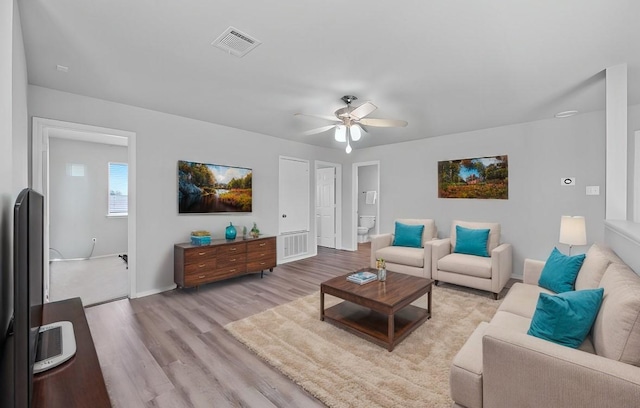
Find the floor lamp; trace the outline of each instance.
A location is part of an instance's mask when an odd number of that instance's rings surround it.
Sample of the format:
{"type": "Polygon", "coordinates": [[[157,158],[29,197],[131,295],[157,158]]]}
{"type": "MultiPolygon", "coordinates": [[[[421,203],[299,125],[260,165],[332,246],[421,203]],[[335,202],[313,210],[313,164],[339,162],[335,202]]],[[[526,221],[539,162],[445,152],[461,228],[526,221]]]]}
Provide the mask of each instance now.
{"type": "Polygon", "coordinates": [[[573,245],[587,245],[585,219],[583,216],[562,216],[561,218],[559,243],[570,245],[569,246],[569,255],[571,255],[571,249],[573,245]]]}

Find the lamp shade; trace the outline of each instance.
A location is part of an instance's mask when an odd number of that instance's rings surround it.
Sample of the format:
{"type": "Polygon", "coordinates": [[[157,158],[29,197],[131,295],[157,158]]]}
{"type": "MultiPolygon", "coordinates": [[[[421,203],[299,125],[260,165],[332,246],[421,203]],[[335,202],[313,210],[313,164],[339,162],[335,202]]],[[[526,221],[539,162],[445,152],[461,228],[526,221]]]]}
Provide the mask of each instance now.
{"type": "Polygon", "coordinates": [[[346,126],[342,125],[338,125],[337,127],[336,125],[335,133],[334,137],[336,141],[341,142],[345,142],[346,140],[346,126]]]}
{"type": "Polygon", "coordinates": [[[561,218],[559,242],[563,244],[574,245],[587,245],[585,218],[581,216],[562,216],[561,218]]]}
{"type": "Polygon", "coordinates": [[[350,126],[350,132],[351,140],[356,141],[360,140],[361,136],[361,131],[360,127],[356,124],[350,126]]]}

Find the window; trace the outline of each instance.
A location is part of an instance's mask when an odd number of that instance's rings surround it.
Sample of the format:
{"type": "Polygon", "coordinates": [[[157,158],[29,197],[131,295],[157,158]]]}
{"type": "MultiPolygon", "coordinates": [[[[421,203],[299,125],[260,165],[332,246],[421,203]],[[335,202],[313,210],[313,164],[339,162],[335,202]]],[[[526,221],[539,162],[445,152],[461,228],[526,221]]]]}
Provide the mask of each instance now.
{"type": "Polygon", "coordinates": [[[128,165],[125,163],[117,163],[109,162],[108,165],[109,192],[108,209],[108,216],[126,216],[128,213],[128,165]]]}

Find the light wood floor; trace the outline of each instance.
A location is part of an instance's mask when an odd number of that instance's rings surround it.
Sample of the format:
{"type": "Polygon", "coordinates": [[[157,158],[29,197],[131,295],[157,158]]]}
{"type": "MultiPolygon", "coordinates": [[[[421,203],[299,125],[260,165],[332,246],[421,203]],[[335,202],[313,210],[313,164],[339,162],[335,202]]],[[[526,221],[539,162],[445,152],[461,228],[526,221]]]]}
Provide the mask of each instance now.
{"type": "Polygon", "coordinates": [[[363,243],[357,252],[339,251],[318,247],[319,256],[275,267],[272,273],[266,272],[263,280],[256,274],[203,286],[199,289],[176,290],[138,299],[117,301],[87,308],[86,312],[113,407],[325,407],[322,403],[253,354],[225,331],[223,325],[318,291],[320,283],[330,278],[369,265],[369,245],[363,243]]]}
{"type": "MultiPolygon", "coordinates": [[[[324,407],[324,405],[275,369],[265,363],[226,332],[223,325],[318,291],[320,283],[330,278],[368,265],[370,244],[360,244],[358,251],[354,252],[318,248],[318,256],[279,266],[272,273],[266,272],[263,280],[256,274],[203,286],[199,289],[176,290],[133,300],[126,299],[87,308],[86,313],[113,406],[130,408],[137,407],[324,407]]],[[[492,296],[485,292],[478,292],[482,296],[492,296]]]]}

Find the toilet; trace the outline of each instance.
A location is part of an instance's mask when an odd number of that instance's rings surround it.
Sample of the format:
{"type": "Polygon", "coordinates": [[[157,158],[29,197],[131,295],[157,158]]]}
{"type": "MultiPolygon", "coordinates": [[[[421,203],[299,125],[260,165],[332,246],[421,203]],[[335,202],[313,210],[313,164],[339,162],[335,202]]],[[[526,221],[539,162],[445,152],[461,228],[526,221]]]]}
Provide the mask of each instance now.
{"type": "Polygon", "coordinates": [[[375,216],[369,215],[359,216],[359,225],[357,229],[358,237],[358,242],[361,243],[368,242],[369,240],[368,233],[370,229],[374,227],[375,223],[375,216]]]}

